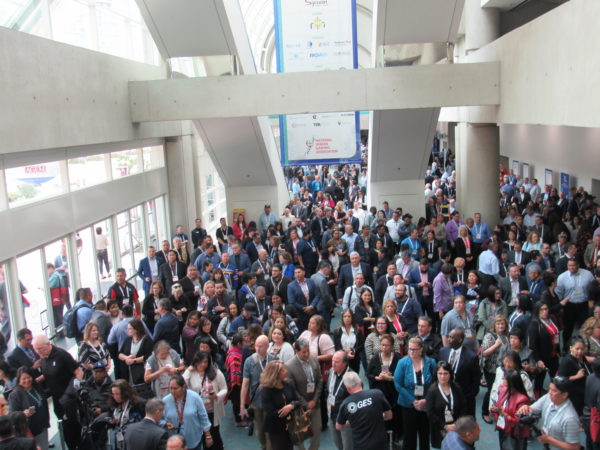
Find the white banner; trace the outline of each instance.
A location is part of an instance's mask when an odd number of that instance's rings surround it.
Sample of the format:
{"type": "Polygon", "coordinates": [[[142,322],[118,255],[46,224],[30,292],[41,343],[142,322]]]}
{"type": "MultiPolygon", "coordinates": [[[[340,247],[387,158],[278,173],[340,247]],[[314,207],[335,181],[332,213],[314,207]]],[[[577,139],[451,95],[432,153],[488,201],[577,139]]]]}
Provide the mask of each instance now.
{"type": "MultiPolygon", "coordinates": [[[[356,69],[358,65],[357,56],[356,23],[356,0],[274,0],[277,59],[277,72],[298,72],[303,71],[356,69]]],[[[330,164],[350,162],[360,162],[360,129],[359,114],[355,112],[311,114],[280,116],[281,154],[282,165],[317,164],[330,164]]]]}

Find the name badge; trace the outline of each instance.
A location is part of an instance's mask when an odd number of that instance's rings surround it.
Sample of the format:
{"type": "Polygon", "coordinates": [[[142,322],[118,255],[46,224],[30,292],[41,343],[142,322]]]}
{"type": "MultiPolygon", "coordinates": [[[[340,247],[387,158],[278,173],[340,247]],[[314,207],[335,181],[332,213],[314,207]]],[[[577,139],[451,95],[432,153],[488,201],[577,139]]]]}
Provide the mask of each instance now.
{"type": "Polygon", "coordinates": [[[307,394],[313,394],[315,391],[315,383],[313,382],[307,382],[307,394]]]}
{"type": "Polygon", "coordinates": [[[466,248],[466,255],[470,255],[471,254],[471,250],[470,248],[466,248]]]}
{"type": "Polygon", "coordinates": [[[446,409],[445,412],[445,423],[453,423],[454,421],[452,413],[450,410],[446,409]]]}
{"type": "Polygon", "coordinates": [[[335,396],[333,394],[329,394],[327,400],[328,405],[333,406],[335,405],[335,396]]]}
{"type": "Polygon", "coordinates": [[[156,278],[158,277],[158,273],[156,272],[152,272],[152,278],[156,278]]]}
{"type": "Polygon", "coordinates": [[[471,329],[466,329],[465,332],[465,337],[468,338],[472,338],[473,334],[471,329]]]}
{"type": "Polygon", "coordinates": [[[414,395],[417,397],[423,397],[424,395],[424,386],[422,385],[415,385],[414,391],[414,395]]]}
{"type": "Polygon", "coordinates": [[[497,427],[503,430],[504,430],[506,425],[504,416],[499,416],[497,422],[497,427]]]}
{"type": "Polygon", "coordinates": [[[433,259],[433,253],[428,253],[428,259],[433,259]]]}
{"type": "Polygon", "coordinates": [[[127,297],[123,297],[122,302],[123,305],[129,305],[129,298],[127,297]]]}
{"type": "Polygon", "coordinates": [[[560,339],[558,334],[557,334],[556,335],[555,334],[553,338],[553,342],[556,346],[557,345],[560,343],[560,339]]]}
{"type": "Polygon", "coordinates": [[[270,275],[266,274],[264,276],[265,281],[268,281],[270,279],[270,275]]]}
{"type": "Polygon", "coordinates": [[[476,235],[476,239],[479,240],[481,239],[481,234],[479,233],[477,234],[476,235]]]}
{"type": "Polygon", "coordinates": [[[365,249],[369,249],[369,243],[365,241],[364,246],[365,249]]]}
{"type": "Polygon", "coordinates": [[[173,275],[172,280],[173,282],[177,282],[179,279],[178,275],[173,275]]]}

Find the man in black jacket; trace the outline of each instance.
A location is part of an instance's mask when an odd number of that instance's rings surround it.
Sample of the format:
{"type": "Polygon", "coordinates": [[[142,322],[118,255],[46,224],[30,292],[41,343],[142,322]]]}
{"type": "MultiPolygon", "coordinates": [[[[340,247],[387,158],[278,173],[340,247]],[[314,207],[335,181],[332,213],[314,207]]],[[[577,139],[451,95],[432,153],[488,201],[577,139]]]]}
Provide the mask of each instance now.
{"type": "Polygon", "coordinates": [[[463,329],[454,329],[448,334],[449,343],[449,347],[444,347],[440,350],[439,357],[440,361],[446,361],[452,366],[454,374],[454,380],[462,389],[465,397],[466,403],[464,414],[475,416],[476,397],[479,391],[481,373],[479,365],[479,361],[476,354],[466,346],[463,346],[465,334],[463,329]]]}
{"type": "Polygon", "coordinates": [[[29,368],[40,369],[42,363],[40,357],[33,349],[32,344],[33,338],[31,330],[24,328],[17,332],[17,346],[7,355],[6,360],[8,364],[16,370],[22,366],[29,368]]]}
{"type": "Polygon", "coordinates": [[[0,416],[0,449],[13,450],[34,450],[37,448],[34,439],[30,438],[15,437],[15,430],[11,418],[8,416],[0,416]]]}
{"type": "Polygon", "coordinates": [[[126,448],[130,450],[142,450],[151,449],[164,450],[169,436],[168,432],[157,424],[162,419],[164,410],[164,402],[157,398],[152,398],[146,402],[145,408],[146,414],[142,421],[128,425],[125,431],[125,436],[126,448]]]}
{"type": "Polygon", "coordinates": [[[157,322],[155,326],[153,340],[156,343],[161,340],[167,341],[173,350],[174,350],[181,355],[180,342],[180,334],[179,321],[176,316],[172,311],[172,305],[170,300],[166,298],[162,298],[158,303],[157,313],[162,317],[157,322]]]}

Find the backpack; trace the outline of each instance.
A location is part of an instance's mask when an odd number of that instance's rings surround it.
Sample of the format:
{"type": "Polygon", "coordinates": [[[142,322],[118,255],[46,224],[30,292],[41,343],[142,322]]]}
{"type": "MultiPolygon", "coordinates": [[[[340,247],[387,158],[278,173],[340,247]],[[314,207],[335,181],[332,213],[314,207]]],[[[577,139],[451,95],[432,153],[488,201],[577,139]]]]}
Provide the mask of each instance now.
{"type": "Polygon", "coordinates": [[[68,338],[78,338],[81,334],[78,329],[77,324],[77,311],[84,307],[92,308],[86,301],[85,303],[75,306],[67,310],[63,317],[63,327],[68,338]]]}

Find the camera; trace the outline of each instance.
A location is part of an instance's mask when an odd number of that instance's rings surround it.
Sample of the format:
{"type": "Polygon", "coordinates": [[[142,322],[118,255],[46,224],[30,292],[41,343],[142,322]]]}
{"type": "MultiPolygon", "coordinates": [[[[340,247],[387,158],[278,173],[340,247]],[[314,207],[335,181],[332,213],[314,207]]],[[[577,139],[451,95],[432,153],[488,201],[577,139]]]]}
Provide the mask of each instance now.
{"type": "Polygon", "coordinates": [[[532,438],[536,438],[542,435],[542,432],[537,425],[538,419],[539,421],[540,416],[536,414],[516,414],[519,419],[519,424],[526,426],[530,428],[532,432],[532,438]]]}

